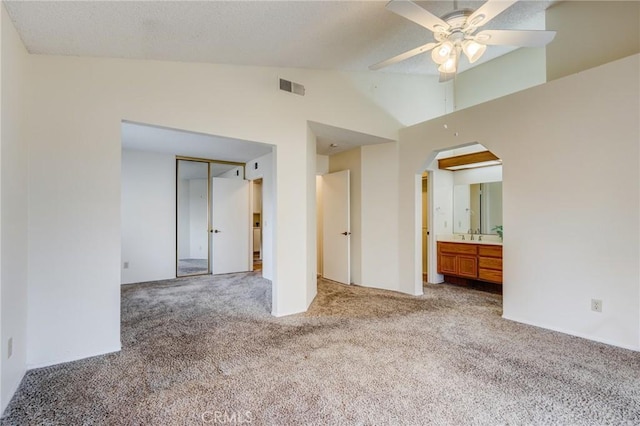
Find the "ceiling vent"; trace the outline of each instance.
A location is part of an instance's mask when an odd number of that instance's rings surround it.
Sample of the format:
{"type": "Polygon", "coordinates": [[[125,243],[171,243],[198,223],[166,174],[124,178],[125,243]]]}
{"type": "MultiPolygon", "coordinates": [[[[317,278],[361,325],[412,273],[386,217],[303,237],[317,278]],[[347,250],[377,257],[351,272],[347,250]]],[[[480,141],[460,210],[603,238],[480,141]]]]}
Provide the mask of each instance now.
{"type": "Polygon", "coordinates": [[[282,79],[280,79],[280,90],[296,94],[303,96],[305,95],[305,89],[303,85],[286,80],[282,79]]]}

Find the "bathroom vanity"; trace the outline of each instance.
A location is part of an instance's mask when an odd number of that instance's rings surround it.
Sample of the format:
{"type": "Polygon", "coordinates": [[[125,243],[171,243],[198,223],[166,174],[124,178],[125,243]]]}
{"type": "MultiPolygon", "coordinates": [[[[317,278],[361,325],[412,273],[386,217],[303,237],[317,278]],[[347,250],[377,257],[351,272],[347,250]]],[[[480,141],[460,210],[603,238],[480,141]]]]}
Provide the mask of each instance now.
{"type": "Polygon", "coordinates": [[[453,281],[456,283],[461,283],[459,278],[473,280],[498,284],[502,284],[502,243],[487,241],[487,242],[466,240],[464,241],[437,241],[438,267],[438,273],[445,275],[445,282],[453,281]]]}

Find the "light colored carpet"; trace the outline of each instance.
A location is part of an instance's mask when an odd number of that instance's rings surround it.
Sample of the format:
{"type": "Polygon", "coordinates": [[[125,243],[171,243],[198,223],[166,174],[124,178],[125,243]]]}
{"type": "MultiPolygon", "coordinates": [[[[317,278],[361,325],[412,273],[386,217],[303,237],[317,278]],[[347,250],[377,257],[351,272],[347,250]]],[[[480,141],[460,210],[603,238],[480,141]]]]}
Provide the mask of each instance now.
{"type": "Polygon", "coordinates": [[[423,298],[320,281],[318,295],[308,313],[279,319],[270,316],[270,283],[254,274],[235,274],[222,277],[203,276],[122,287],[122,352],[30,371],[0,421],[1,425],[120,425],[188,425],[245,423],[287,425],[310,424],[383,424],[494,425],[499,424],[640,425],[640,354],[503,320],[500,296],[447,286],[426,286],[423,298]]]}

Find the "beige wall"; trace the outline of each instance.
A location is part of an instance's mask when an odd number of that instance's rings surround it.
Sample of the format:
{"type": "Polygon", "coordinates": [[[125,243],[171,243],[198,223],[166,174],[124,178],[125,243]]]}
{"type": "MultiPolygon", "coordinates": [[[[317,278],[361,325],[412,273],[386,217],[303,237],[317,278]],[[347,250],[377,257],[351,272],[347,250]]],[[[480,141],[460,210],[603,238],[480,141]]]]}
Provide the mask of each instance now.
{"type": "Polygon", "coordinates": [[[126,120],[266,143],[276,145],[274,163],[276,205],[273,221],[267,225],[274,227],[273,315],[285,315],[305,310],[314,294],[315,278],[315,253],[309,253],[309,244],[315,246],[315,147],[309,138],[307,122],[312,121],[392,139],[397,138],[398,122],[359,92],[349,74],[319,71],[110,59],[63,57],[31,55],[26,77],[34,95],[29,107],[29,119],[38,125],[28,127],[29,155],[29,252],[30,272],[28,357],[30,366],[40,366],[118,350],[120,346],[119,326],[120,242],[120,121],[126,120]],[[305,97],[279,91],[277,87],[278,76],[303,82],[308,90],[305,97]]]}
{"type": "Polygon", "coordinates": [[[391,290],[398,290],[398,254],[396,249],[398,238],[398,198],[397,194],[398,176],[398,144],[394,142],[382,144],[363,146],[361,151],[362,171],[361,207],[362,211],[361,227],[362,231],[362,285],[391,290]]]}
{"type": "Polygon", "coordinates": [[[619,59],[640,52],[640,1],[562,1],[548,9],[546,15],[546,29],[558,31],[555,40],[546,47],[547,63],[547,80],[549,81],[619,59]]]}
{"type": "Polygon", "coordinates": [[[403,291],[411,292],[421,288],[419,241],[420,230],[419,173],[436,151],[471,142],[480,142],[503,160],[504,278],[504,317],[510,319],[633,349],[640,349],[640,221],[639,118],[640,114],[640,55],[620,60],[402,130],[400,137],[399,223],[400,283],[403,291]],[[603,313],[595,313],[590,310],[590,299],[603,299],[603,313]]]}
{"type": "Polygon", "coordinates": [[[26,99],[28,95],[28,84],[25,78],[27,70],[27,53],[20,40],[3,5],[0,4],[0,41],[1,45],[0,68],[1,117],[0,146],[0,196],[1,217],[0,226],[0,304],[0,413],[4,410],[26,371],[27,335],[28,272],[27,248],[28,186],[28,152],[25,138],[26,112],[26,99]],[[8,357],[8,339],[12,339],[13,355],[8,357]]]}
{"type": "Polygon", "coordinates": [[[457,110],[462,109],[517,92],[546,82],[546,61],[544,48],[522,48],[475,67],[458,75],[455,81],[455,106],[457,110]]]}

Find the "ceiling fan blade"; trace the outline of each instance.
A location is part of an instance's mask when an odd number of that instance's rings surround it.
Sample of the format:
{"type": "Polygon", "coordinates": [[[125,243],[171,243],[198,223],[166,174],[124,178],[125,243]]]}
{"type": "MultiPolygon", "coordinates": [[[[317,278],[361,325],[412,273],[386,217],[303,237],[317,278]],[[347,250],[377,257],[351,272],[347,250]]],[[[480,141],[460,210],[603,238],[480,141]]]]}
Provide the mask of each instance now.
{"type": "Polygon", "coordinates": [[[523,30],[485,30],[480,32],[475,36],[475,40],[486,45],[506,45],[524,47],[543,47],[554,39],[556,32],[554,31],[523,30]]]}
{"type": "Polygon", "coordinates": [[[370,70],[377,70],[401,61],[403,61],[417,55],[429,51],[439,44],[437,43],[428,43],[421,46],[386,60],[370,66],[369,67],[370,70]]]}
{"type": "Polygon", "coordinates": [[[518,1],[519,0],[487,0],[482,6],[469,16],[467,22],[473,27],[478,27],[484,25],[518,1]]]}
{"type": "Polygon", "coordinates": [[[428,29],[434,32],[442,32],[448,29],[450,26],[444,21],[413,2],[406,0],[391,0],[386,6],[387,9],[428,29]]]}

